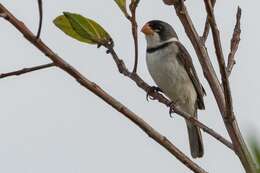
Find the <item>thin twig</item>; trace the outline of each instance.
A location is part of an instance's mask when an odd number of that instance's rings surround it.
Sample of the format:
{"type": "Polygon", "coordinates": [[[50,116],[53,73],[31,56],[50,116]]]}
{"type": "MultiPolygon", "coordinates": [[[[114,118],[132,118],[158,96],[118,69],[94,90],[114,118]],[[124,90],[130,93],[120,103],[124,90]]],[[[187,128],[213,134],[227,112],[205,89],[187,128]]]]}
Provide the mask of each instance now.
{"type": "Polygon", "coordinates": [[[132,32],[134,43],[135,57],[134,55],[135,59],[134,64],[133,73],[136,73],[137,72],[138,62],[138,34],[137,29],[138,31],[138,26],[136,20],[136,11],[139,1],[140,0],[132,0],[130,4],[130,10],[131,14],[130,18],[128,18],[131,23],[132,27],[132,32]]]}
{"type": "MultiPolygon", "coordinates": [[[[207,14],[207,17],[205,23],[203,34],[201,37],[202,42],[204,42],[205,43],[208,37],[209,32],[210,28],[209,20],[209,16],[207,14]]],[[[212,6],[214,8],[216,1],[217,0],[211,0],[212,6]]]]}
{"type": "Polygon", "coordinates": [[[24,74],[31,72],[36,71],[47,68],[55,66],[55,64],[53,63],[48,63],[50,64],[46,64],[32,67],[27,68],[23,68],[23,69],[11,72],[0,74],[0,79],[12,76],[16,76],[24,74]]]}
{"type": "Polygon", "coordinates": [[[230,76],[231,73],[234,66],[236,62],[235,59],[235,55],[237,51],[240,41],[241,27],[240,28],[241,13],[241,9],[239,6],[237,9],[236,20],[236,22],[233,33],[232,40],[231,38],[230,52],[228,56],[228,60],[227,69],[228,76],[230,76]]]}
{"type": "MultiPolygon", "coordinates": [[[[126,67],[123,61],[123,60],[120,59],[117,54],[113,48],[113,46],[107,45],[106,45],[113,59],[117,65],[118,69],[119,72],[124,75],[128,77],[132,80],[141,88],[146,92],[147,92],[150,90],[151,86],[148,85],[139,75],[135,73],[131,73],[126,67]]],[[[181,116],[192,123],[197,126],[210,135],[215,138],[228,147],[233,150],[233,147],[231,143],[219,134],[212,129],[208,127],[196,119],[185,112],[181,110],[177,107],[174,107],[174,112],[181,116]]],[[[154,93],[150,93],[152,97],[154,100],[158,100],[159,102],[164,104],[168,107],[170,105],[172,105],[172,102],[159,93],[155,92],[154,93]]]]}
{"type": "Polygon", "coordinates": [[[55,53],[45,44],[40,40],[35,41],[35,37],[33,33],[21,22],[14,16],[0,3],[0,13],[5,12],[8,16],[7,20],[17,28],[25,37],[29,41],[50,59],[60,68],[71,76],[79,83],[84,87],[89,90],[102,99],[107,103],[120,112],[124,115],[139,127],[147,134],[156,141],[167,150],[174,156],[195,173],[205,173],[207,172],[190,159],[176,147],[164,136],[154,129],[147,123],[137,115],[102,89],[101,87],[94,83],[90,81],[85,77],[78,71],[55,53]]]}
{"type": "Polygon", "coordinates": [[[205,5],[207,12],[209,16],[209,22],[211,27],[213,38],[215,49],[215,50],[217,57],[222,80],[225,99],[225,109],[224,113],[225,117],[224,118],[226,124],[232,128],[228,129],[234,148],[244,167],[247,173],[256,173],[257,171],[252,158],[244,141],[241,134],[237,124],[233,110],[233,106],[231,92],[228,76],[226,69],[225,61],[223,53],[222,48],[219,31],[218,28],[213,10],[213,8],[210,0],[204,0],[205,5]]]}
{"type": "Polygon", "coordinates": [[[39,39],[40,37],[42,26],[43,17],[43,13],[42,0],[38,0],[38,4],[39,14],[39,24],[37,33],[36,38],[39,39]]]}

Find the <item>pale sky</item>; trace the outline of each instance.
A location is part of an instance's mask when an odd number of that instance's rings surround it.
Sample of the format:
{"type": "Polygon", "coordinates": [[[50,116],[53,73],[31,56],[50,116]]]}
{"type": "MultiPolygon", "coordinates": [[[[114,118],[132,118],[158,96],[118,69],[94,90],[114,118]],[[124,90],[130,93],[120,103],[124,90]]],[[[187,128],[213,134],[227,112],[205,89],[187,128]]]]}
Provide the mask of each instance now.
{"type": "MultiPolygon", "coordinates": [[[[151,139],[131,122],[90,92],[81,86],[71,77],[59,69],[51,68],[20,76],[0,80],[1,109],[0,114],[0,172],[7,173],[62,173],[111,172],[118,173],[147,172],[151,173],[162,172],[170,172],[187,173],[192,172],[159,145],[151,139]]],[[[83,44],[68,37],[55,27],[52,20],[64,11],[75,12],[96,20],[109,32],[115,42],[115,49],[131,70],[133,65],[133,45],[131,35],[130,25],[116,5],[112,0],[100,0],[96,1],[84,0],[65,1],[57,0],[44,0],[44,20],[42,38],[45,43],[58,54],[79,70],[89,79],[97,83],[113,96],[127,106],[170,140],[190,157],[186,126],[182,118],[176,115],[171,119],[165,106],[154,101],[147,102],[144,98],[146,94],[131,81],[119,74],[110,56],[106,54],[104,49],[98,49],[94,46],[83,44]]],[[[259,46],[258,42],[260,26],[258,21],[260,1],[251,2],[239,0],[234,1],[218,0],[215,11],[221,33],[224,52],[227,58],[235,19],[236,9],[239,4],[243,10],[241,43],[236,57],[237,61],[230,79],[234,103],[234,108],[242,133],[246,138],[251,133],[260,134],[260,119],[258,114],[260,82],[258,76],[260,72],[258,54],[259,46]]],[[[142,0],[138,9],[138,20],[139,28],[149,20],[158,19],[166,21],[174,27],[180,39],[192,55],[196,70],[207,92],[205,100],[206,111],[199,111],[199,119],[229,139],[211,92],[207,83],[203,76],[195,53],[172,7],[165,6],[160,0],[154,1],[142,0]]],[[[48,63],[49,59],[27,41],[23,37],[13,26],[2,19],[0,19],[1,57],[0,73],[8,72],[26,67],[48,63]]],[[[239,160],[232,151],[207,134],[203,133],[205,153],[203,158],[194,161],[209,172],[244,172],[239,160]]],[[[32,31],[36,33],[38,22],[37,0],[16,1],[12,0],[0,0],[4,5],[29,27],[32,31]]],[[[187,5],[193,18],[195,25],[201,33],[204,26],[205,14],[203,1],[187,1],[187,5]]],[[[140,55],[138,72],[149,84],[155,85],[148,73],[145,62],[145,51],[146,43],[143,35],[139,31],[140,55]]],[[[216,59],[211,39],[207,43],[211,59],[216,67],[216,59]]]]}

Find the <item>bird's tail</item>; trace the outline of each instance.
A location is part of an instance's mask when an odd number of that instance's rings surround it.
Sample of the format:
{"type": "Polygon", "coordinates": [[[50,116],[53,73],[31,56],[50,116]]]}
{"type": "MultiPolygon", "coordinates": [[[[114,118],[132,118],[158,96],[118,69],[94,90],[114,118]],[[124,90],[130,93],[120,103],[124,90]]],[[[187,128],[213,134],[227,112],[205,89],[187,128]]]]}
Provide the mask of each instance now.
{"type": "MultiPolygon", "coordinates": [[[[204,150],[203,145],[201,132],[199,128],[187,121],[186,122],[188,131],[188,135],[189,139],[190,147],[191,154],[193,158],[199,158],[203,156],[204,152],[204,150]]],[[[197,117],[196,113],[195,116],[196,117],[197,117]]]]}

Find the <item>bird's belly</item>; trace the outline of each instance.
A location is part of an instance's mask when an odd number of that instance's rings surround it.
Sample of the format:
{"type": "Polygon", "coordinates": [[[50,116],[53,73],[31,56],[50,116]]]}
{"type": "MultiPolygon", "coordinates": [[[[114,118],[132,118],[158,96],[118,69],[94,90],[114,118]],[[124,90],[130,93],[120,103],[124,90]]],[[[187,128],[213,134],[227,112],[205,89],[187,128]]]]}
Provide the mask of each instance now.
{"type": "Polygon", "coordinates": [[[158,68],[158,67],[150,71],[152,77],[157,85],[162,89],[162,90],[171,100],[176,101],[183,93],[183,88],[181,85],[184,81],[182,77],[178,75],[176,74],[178,74],[176,70],[177,69],[171,69],[166,67],[162,68],[158,68]]]}
{"type": "MultiPolygon", "coordinates": [[[[180,105],[187,105],[189,101],[190,102],[196,102],[194,101],[189,99],[194,95],[196,99],[196,92],[192,83],[188,75],[183,66],[179,64],[177,60],[173,59],[169,61],[159,59],[158,56],[154,58],[154,57],[149,56],[151,57],[147,57],[147,63],[148,69],[153,79],[158,86],[163,91],[166,96],[170,98],[173,102],[177,103],[180,105]]],[[[193,104],[195,103],[190,103],[193,104]]]]}

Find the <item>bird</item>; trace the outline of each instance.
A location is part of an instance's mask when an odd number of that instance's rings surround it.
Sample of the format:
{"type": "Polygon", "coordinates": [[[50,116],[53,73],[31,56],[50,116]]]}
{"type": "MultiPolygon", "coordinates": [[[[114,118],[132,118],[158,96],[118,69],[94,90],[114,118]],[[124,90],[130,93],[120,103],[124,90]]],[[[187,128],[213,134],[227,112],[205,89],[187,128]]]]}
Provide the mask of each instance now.
{"type": "MultiPolygon", "coordinates": [[[[141,30],[144,34],[147,42],[146,55],[146,62],[148,70],[150,74],[157,86],[152,89],[158,91],[162,91],[172,102],[176,106],[193,117],[197,119],[197,109],[205,109],[203,97],[206,95],[205,91],[199,80],[198,76],[193,65],[191,57],[187,50],[180,41],[175,31],[171,25],[161,20],[153,20],[146,23],[141,30]]],[[[187,120],[186,119],[191,155],[194,158],[200,158],[204,155],[204,150],[201,132],[199,128],[187,120]]]]}

